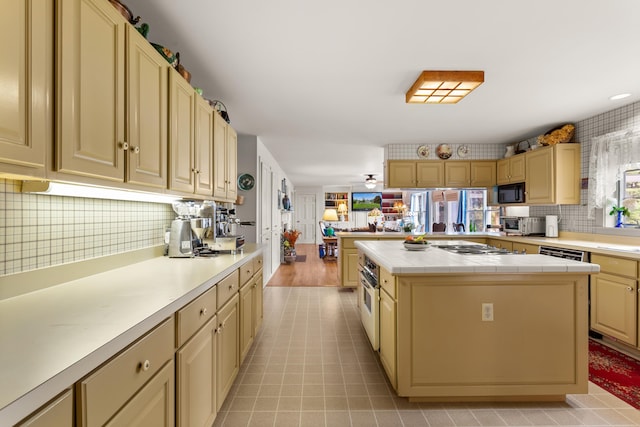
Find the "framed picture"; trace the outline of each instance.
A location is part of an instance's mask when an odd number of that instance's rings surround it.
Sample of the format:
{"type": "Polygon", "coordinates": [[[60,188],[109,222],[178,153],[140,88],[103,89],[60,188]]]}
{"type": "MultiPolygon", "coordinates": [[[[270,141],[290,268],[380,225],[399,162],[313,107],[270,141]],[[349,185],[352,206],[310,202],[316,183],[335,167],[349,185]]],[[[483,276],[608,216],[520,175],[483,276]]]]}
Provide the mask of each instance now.
{"type": "Polygon", "coordinates": [[[281,184],[281,188],[282,194],[288,194],[287,188],[286,179],[282,179],[281,184]]]}
{"type": "Polygon", "coordinates": [[[278,188],[277,195],[277,199],[278,209],[282,209],[282,191],[279,189],[278,188]]]}

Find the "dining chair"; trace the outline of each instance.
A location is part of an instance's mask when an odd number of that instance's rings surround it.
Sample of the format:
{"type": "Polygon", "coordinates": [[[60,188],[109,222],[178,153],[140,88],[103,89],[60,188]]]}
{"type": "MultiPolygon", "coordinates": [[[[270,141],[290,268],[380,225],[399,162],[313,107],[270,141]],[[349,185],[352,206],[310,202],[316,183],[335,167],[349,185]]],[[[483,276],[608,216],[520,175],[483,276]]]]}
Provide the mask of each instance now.
{"type": "Polygon", "coordinates": [[[444,223],[433,223],[432,230],[434,232],[445,232],[446,230],[446,224],[444,223]]]}
{"type": "Polygon", "coordinates": [[[465,224],[463,223],[453,223],[453,228],[455,232],[465,232],[465,224]]]}

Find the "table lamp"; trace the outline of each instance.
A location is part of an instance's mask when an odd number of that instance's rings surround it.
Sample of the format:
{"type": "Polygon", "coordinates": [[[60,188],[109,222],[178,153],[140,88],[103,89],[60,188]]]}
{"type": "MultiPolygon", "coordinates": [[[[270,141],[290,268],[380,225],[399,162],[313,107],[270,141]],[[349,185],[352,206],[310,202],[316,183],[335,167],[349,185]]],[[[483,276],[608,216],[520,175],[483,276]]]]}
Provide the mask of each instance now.
{"type": "Polygon", "coordinates": [[[348,211],[348,209],[345,203],[340,203],[338,206],[337,213],[338,213],[340,217],[340,221],[345,221],[345,215],[348,211]]]}
{"type": "MultiPolygon", "coordinates": [[[[338,218],[336,209],[325,209],[324,214],[323,212],[322,220],[327,222],[334,221],[332,222],[338,221],[338,218]]],[[[333,228],[330,223],[327,225],[326,234],[328,236],[333,236],[334,232],[333,228]]]]}

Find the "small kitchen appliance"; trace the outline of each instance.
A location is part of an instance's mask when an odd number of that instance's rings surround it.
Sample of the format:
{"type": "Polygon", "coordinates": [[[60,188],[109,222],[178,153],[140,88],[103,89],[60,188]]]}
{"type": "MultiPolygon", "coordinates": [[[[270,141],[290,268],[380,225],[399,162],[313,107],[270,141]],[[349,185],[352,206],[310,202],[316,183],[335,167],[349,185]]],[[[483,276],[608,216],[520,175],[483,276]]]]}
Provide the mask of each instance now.
{"type": "Polygon", "coordinates": [[[507,216],[499,218],[504,232],[508,235],[520,235],[524,236],[533,235],[539,235],[541,236],[545,234],[545,218],[541,217],[512,217],[507,216]]]}
{"type": "Polygon", "coordinates": [[[174,212],[178,215],[176,219],[172,221],[169,235],[168,256],[175,258],[183,258],[197,256],[210,256],[215,254],[205,241],[206,237],[213,237],[213,226],[215,207],[215,203],[210,201],[201,202],[197,201],[180,201],[173,203],[174,212]]]}
{"type": "Polygon", "coordinates": [[[170,234],[168,252],[168,256],[174,258],[186,258],[194,256],[194,248],[193,243],[194,235],[191,228],[191,223],[189,219],[185,218],[179,218],[172,221],[170,230],[170,234]]]}
{"type": "Polygon", "coordinates": [[[545,217],[546,221],[546,231],[545,236],[548,237],[558,237],[558,216],[554,215],[548,215],[545,217]]]}

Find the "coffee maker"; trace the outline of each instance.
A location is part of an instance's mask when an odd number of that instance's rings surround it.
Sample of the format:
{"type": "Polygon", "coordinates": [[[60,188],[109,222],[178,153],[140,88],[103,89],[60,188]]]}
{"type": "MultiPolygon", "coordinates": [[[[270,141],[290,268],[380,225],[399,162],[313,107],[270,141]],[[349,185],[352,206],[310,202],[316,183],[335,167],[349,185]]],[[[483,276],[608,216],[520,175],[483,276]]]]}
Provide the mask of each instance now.
{"type": "Polygon", "coordinates": [[[168,247],[168,256],[175,258],[186,258],[196,256],[214,255],[214,253],[205,241],[206,238],[213,236],[213,228],[215,209],[215,203],[211,201],[199,202],[201,201],[179,201],[173,203],[173,208],[178,217],[171,224],[168,247]]]}

